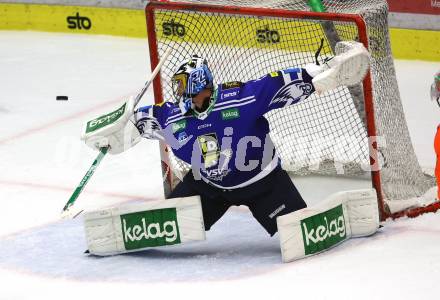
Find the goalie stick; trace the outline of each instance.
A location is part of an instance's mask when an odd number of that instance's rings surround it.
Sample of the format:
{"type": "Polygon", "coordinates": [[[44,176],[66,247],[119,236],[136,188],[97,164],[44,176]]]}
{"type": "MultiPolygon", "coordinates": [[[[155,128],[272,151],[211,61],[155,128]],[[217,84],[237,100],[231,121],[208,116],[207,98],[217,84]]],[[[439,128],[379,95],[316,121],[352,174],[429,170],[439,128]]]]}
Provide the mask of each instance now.
{"type": "MultiPolygon", "coordinates": [[[[94,173],[96,169],[108,151],[109,147],[104,147],[100,149],[100,152],[83,178],[63,208],[61,215],[62,218],[74,218],[80,214],[84,210],[76,210],[72,209],[72,207],[82,191],[94,173]]],[[[136,107],[158,73],[164,63],[167,59],[170,54],[172,49],[170,48],[165,51],[164,55],[155,68],[152,73],[150,77],[147,81],[142,89],[135,98],[134,103],[134,107],[136,107]]]]}

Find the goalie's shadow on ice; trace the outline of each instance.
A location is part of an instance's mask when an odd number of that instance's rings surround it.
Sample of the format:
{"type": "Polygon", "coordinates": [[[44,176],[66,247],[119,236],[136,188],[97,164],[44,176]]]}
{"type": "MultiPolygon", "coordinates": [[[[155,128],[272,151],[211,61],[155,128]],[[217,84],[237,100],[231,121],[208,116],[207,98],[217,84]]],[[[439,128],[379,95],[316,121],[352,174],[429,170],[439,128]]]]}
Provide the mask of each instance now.
{"type": "MultiPolygon", "coordinates": [[[[220,241],[217,237],[208,235],[208,240],[206,241],[191,245],[182,245],[172,246],[168,248],[156,249],[148,249],[137,252],[120,254],[121,256],[141,258],[149,260],[160,260],[164,259],[177,261],[182,259],[187,260],[197,260],[200,264],[200,260],[208,260],[215,259],[216,263],[231,262],[235,260],[251,259],[252,257],[259,256],[272,257],[274,264],[281,264],[281,256],[277,237],[270,238],[275,242],[266,241],[263,245],[261,242],[266,238],[259,239],[255,242],[245,245],[242,236],[236,236],[231,241],[230,237],[226,242],[222,236],[220,241]]],[[[99,256],[89,254],[89,257],[95,257],[101,259],[106,259],[99,256]]]]}
{"type": "Polygon", "coordinates": [[[207,233],[207,240],[204,241],[147,250],[139,252],[103,257],[84,254],[87,247],[84,235],[83,221],[81,217],[71,221],[59,222],[27,230],[9,237],[0,238],[0,268],[20,271],[44,277],[63,278],[71,280],[90,281],[158,282],[173,281],[221,280],[254,276],[256,272],[261,273],[272,271],[282,265],[278,236],[270,238],[248,211],[232,209],[207,233]]]}

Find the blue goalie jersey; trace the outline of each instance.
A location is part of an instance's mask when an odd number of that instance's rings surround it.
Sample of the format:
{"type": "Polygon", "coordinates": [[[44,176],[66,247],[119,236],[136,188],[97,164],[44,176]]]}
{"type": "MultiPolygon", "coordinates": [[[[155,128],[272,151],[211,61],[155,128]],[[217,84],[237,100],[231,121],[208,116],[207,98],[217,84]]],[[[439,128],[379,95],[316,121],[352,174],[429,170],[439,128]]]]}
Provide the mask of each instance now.
{"type": "Polygon", "coordinates": [[[175,156],[191,165],[194,177],[222,189],[233,189],[243,187],[257,181],[267,175],[280,164],[280,160],[276,154],[273,143],[269,135],[269,123],[263,115],[271,110],[280,108],[297,103],[309,97],[314,91],[311,77],[303,68],[293,68],[270,73],[260,78],[246,82],[230,82],[217,85],[212,97],[210,106],[203,119],[190,112],[183,116],[177,104],[166,102],[156,105],[142,107],[135,112],[136,125],[144,137],[164,140],[172,149],[175,156]]]}

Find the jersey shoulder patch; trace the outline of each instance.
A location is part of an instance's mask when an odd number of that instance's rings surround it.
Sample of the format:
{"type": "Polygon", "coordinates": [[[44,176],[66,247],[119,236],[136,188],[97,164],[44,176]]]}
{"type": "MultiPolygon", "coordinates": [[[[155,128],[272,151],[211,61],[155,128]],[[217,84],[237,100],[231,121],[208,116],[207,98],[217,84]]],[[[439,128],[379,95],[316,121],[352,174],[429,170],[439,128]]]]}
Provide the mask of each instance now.
{"type": "Polygon", "coordinates": [[[162,102],[154,104],[152,105],[159,107],[161,107],[167,102],[163,101],[162,102]]]}
{"type": "Polygon", "coordinates": [[[170,123],[172,119],[182,116],[181,111],[178,105],[175,104],[167,101],[166,101],[160,104],[160,106],[156,105],[157,109],[161,111],[161,114],[165,123],[170,123]]]}
{"type": "Polygon", "coordinates": [[[223,83],[220,85],[222,90],[232,89],[235,88],[239,88],[243,86],[243,82],[236,81],[233,81],[229,82],[223,83]]]}
{"type": "Polygon", "coordinates": [[[280,76],[280,71],[273,71],[275,72],[270,72],[269,75],[271,77],[276,77],[280,76]]]}

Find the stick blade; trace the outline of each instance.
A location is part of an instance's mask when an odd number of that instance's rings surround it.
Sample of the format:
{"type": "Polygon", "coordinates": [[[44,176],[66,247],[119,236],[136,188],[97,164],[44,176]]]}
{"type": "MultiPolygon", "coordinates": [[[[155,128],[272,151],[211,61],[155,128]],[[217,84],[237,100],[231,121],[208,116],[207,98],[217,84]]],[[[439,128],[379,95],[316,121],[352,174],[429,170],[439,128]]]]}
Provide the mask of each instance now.
{"type": "Polygon", "coordinates": [[[63,210],[61,213],[61,219],[65,220],[69,219],[73,219],[77,217],[79,215],[85,210],[77,208],[76,209],[73,207],[71,207],[66,210],[63,210]]]}

